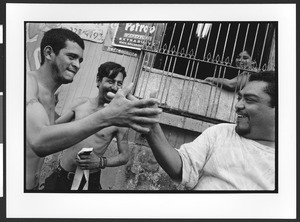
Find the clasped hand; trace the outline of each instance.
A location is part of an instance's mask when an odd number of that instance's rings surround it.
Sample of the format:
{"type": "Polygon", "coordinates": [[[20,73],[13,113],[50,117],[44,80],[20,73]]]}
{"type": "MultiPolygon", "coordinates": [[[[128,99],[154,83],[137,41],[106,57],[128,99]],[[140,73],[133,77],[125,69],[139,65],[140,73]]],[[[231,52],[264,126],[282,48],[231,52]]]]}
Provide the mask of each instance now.
{"type": "Polygon", "coordinates": [[[119,90],[114,96],[114,98],[105,108],[109,114],[109,118],[112,124],[113,125],[129,127],[141,133],[149,133],[151,125],[159,122],[159,114],[163,111],[157,107],[158,100],[154,98],[144,99],[138,99],[133,96],[130,92],[133,86],[132,82],[129,86],[119,90]]]}

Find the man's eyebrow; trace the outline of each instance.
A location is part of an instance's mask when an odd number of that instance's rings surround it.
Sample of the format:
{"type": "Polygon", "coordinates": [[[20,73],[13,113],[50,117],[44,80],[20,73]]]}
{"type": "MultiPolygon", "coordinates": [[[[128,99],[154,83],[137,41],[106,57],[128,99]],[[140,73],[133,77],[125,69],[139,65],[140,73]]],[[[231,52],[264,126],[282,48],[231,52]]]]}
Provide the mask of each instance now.
{"type": "Polygon", "coordinates": [[[77,54],[72,52],[69,52],[66,54],[75,58],[81,58],[79,59],[81,63],[83,61],[83,60],[84,59],[77,54]]]}
{"type": "Polygon", "coordinates": [[[79,57],[79,55],[75,53],[71,52],[67,52],[67,54],[77,58],[79,57]]]}
{"type": "Polygon", "coordinates": [[[246,93],[242,96],[247,97],[254,97],[258,99],[260,98],[258,95],[250,93],[246,93]]]}
{"type": "Polygon", "coordinates": [[[258,95],[250,93],[248,93],[242,94],[240,91],[236,94],[240,97],[254,97],[258,99],[260,98],[258,95]]]}

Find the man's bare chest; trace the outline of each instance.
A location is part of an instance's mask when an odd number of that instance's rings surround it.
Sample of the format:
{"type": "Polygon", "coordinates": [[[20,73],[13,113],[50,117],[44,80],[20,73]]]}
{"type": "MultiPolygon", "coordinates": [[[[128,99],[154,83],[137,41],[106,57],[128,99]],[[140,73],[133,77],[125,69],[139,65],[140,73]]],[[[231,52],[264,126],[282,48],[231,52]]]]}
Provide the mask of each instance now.
{"type": "Polygon", "coordinates": [[[55,116],[55,100],[52,98],[48,96],[45,97],[39,96],[39,98],[38,98],[40,103],[41,103],[45,110],[49,119],[50,123],[53,124],[55,120],[54,118],[55,116]]]}

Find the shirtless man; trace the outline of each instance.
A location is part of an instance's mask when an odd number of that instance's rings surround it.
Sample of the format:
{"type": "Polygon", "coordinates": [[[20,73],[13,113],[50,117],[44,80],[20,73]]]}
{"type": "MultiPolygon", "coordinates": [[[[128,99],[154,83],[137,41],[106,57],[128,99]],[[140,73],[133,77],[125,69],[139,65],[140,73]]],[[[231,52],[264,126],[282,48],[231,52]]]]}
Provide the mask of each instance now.
{"type": "Polygon", "coordinates": [[[159,121],[157,115],[161,110],[147,107],[157,103],[157,100],[149,99],[138,100],[131,95],[132,84],[117,92],[114,98],[109,105],[80,120],[62,124],[54,124],[55,118],[55,91],[63,84],[71,83],[75,75],[78,71],[83,58],[84,43],[82,39],[70,30],[62,29],[52,29],[46,32],[41,42],[41,65],[39,69],[35,71],[27,73],[26,80],[26,164],[26,191],[35,190],[38,188],[38,179],[43,161],[43,157],[61,151],[74,145],[102,129],[113,125],[130,127],[137,131],[146,133],[150,130],[143,125],[159,121]]]}
{"type": "MultiPolygon", "coordinates": [[[[129,158],[128,139],[128,128],[112,126],[101,130],[95,134],[80,142],[69,149],[65,150],[60,160],[60,164],[56,170],[45,180],[45,191],[67,191],[71,190],[73,180],[77,166],[78,164],[82,170],[90,170],[88,189],[90,191],[101,191],[100,178],[101,169],[108,167],[113,167],[123,165],[127,163],[129,158]],[[103,157],[110,143],[114,137],[116,137],[119,154],[109,158],[103,157]],[[93,148],[93,152],[88,155],[80,155],[80,159],[77,159],[77,153],[84,147],[93,148]]],[[[123,81],[126,76],[125,68],[117,63],[111,62],[106,62],[101,65],[98,70],[97,77],[98,96],[94,98],[79,98],[74,107],[59,118],[56,122],[57,123],[65,122],[73,119],[77,120],[89,115],[100,109],[103,109],[105,104],[109,103],[111,99],[107,94],[110,92],[115,93],[122,87],[123,81]]],[[[81,190],[84,183],[80,183],[83,184],[78,188],[81,190]]]]}

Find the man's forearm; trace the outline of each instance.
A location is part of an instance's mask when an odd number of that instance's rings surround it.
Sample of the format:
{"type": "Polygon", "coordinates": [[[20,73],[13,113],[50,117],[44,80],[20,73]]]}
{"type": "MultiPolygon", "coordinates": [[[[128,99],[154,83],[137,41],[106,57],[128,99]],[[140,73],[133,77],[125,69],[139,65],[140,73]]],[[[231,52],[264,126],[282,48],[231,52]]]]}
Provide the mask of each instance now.
{"type": "Polygon", "coordinates": [[[149,134],[146,135],[147,140],[151,148],[156,159],[160,165],[168,174],[171,178],[175,180],[180,181],[182,176],[182,162],[180,156],[176,150],[170,145],[165,136],[159,124],[158,123],[154,125],[149,134]]]}
{"type": "Polygon", "coordinates": [[[30,146],[35,152],[39,156],[43,157],[63,150],[69,147],[74,145],[79,142],[91,135],[104,128],[111,125],[111,123],[105,119],[105,113],[101,110],[82,119],[68,123],[53,125],[45,126],[40,129],[38,134],[32,135],[27,134],[27,141],[30,146]]]}
{"type": "Polygon", "coordinates": [[[123,154],[119,154],[119,155],[107,158],[107,166],[105,167],[115,167],[119,166],[124,165],[128,162],[128,160],[127,156],[123,154]]]}

